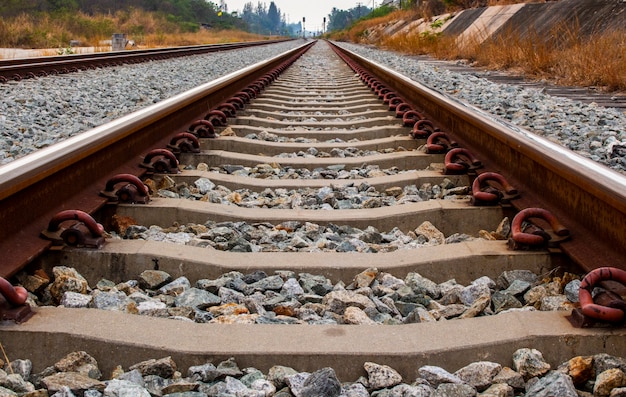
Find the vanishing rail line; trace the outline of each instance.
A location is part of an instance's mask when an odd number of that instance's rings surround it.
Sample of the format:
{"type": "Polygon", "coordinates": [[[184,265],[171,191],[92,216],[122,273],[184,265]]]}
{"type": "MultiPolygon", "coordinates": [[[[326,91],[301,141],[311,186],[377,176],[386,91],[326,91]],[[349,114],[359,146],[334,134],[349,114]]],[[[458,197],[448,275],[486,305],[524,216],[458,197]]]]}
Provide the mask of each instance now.
{"type": "Polygon", "coordinates": [[[224,51],[260,45],[276,43],[285,40],[270,40],[259,42],[245,42],[221,44],[186,46],[156,49],[144,49],[116,52],[105,52],[85,54],[76,54],[57,56],[6,59],[0,60],[0,83],[15,80],[67,73],[89,69],[150,61],[167,59],[175,57],[187,56],[212,52],[224,51]]]}
{"type": "MultiPolygon", "coordinates": [[[[626,202],[623,178],[527,133],[443,96],[359,56],[334,47],[347,66],[336,56],[327,55],[328,73],[318,76],[296,62],[307,51],[325,52],[327,43],[311,43],[130,115],[0,168],[1,223],[0,248],[5,253],[1,274],[9,278],[24,269],[30,272],[61,265],[74,267],[93,285],[103,278],[120,282],[135,278],[146,269],[158,269],[192,281],[217,277],[229,271],[314,273],[349,285],[357,275],[371,268],[402,278],[415,271],[439,284],[453,278],[465,285],[484,275],[495,280],[503,271],[521,269],[543,274],[559,269],[584,273],[603,266],[622,266],[626,236],[623,226],[626,202]],[[522,221],[555,215],[559,222],[535,222],[535,234],[520,229],[519,239],[489,241],[482,239],[417,248],[398,247],[391,238],[365,242],[361,252],[341,253],[332,241],[317,240],[315,249],[291,246],[284,250],[263,245],[264,232],[258,232],[255,242],[240,243],[243,252],[223,252],[218,238],[211,239],[212,248],[103,237],[96,221],[123,234],[121,223],[169,228],[175,225],[239,222],[264,227],[265,232],[288,233],[299,224],[349,229],[374,227],[383,234],[395,228],[408,234],[428,221],[446,236],[463,233],[477,238],[481,230],[492,231],[506,216],[512,219],[528,208],[536,208],[522,221]],[[368,207],[352,208],[345,201],[332,210],[306,209],[306,199],[282,208],[269,208],[268,201],[255,204],[245,202],[245,193],[230,196],[230,204],[155,194],[162,186],[189,187],[202,177],[232,190],[246,188],[252,191],[346,186],[367,191],[380,200],[368,207]],[[428,197],[391,206],[402,194],[397,189],[408,185],[445,184],[462,188],[446,199],[428,197]],[[53,243],[38,236],[43,230],[50,239],[65,232],[65,243],[100,247],[49,249],[53,243]],[[371,166],[380,172],[352,179],[347,170],[371,166]],[[536,249],[511,250],[508,245],[521,246],[528,244],[536,249]],[[289,176],[274,177],[280,169],[291,170],[289,176]],[[250,176],[252,168],[264,174],[260,179],[250,176]],[[546,247],[546,233],[558,244],[546,247]],[[149,199],[144,182],[155,189],[149,199]],[[480,198],[491,205],[471,205],[480,198]],[[79,220],[77,228],[61,225],[79,220]],[[509,185],[489,172],[504,176],[509,185]]],[[[388,364],[410,379],[424,363],[458,368],[476,360],[508,362],[514,350],[528,346],[541,350],[553,366],[574,356],[604,352],[626,356],[623,328],[573,328],[563,312],[520,312],[455,320],[383,326],[357,325],[196,324],[109,311],[50,307],[34,309],[35,315],[23,324],[0,328],[4,346],[12,357],[27,354],[36,366],[49,365],[51,357],[82,349],[97,357],[104,370],[170,354],[181,367],[235,357],[240,365],[265,369],[278,363],[309,371],[332,365],[340,377],[357,379],[366,360],[388,364]],[[111,350],[124,353],[115,363],[108,360],[111,350]]]]}

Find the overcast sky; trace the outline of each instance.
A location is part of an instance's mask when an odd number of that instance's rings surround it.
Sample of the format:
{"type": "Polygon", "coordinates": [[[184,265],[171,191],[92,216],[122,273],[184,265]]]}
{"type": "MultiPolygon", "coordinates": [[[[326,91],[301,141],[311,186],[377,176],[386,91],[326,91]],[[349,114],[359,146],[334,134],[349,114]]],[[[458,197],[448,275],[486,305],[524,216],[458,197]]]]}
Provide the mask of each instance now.
{"type": "MultiPolygon", "coordinates": [[[[331,12],[333,7],[342,10],[350,9],[356,7],[358,3],[372,7],[372,1],[364,0],[360,1],[356,0],[273,0],[276,6],[286,18],[289,23],[296,23],[306,17],[305,28],[309,31],[322,29],[323,19],[325,16],[328,22],[328,16],[331,12]]],[[[229,12],[237,11],[241,11],[246,3],[251,2],[255,8],[259,1],[269,7],[272,0],[225,0],[229,12]]],[[[220,1],[212,1],[219,5],[220,1]]],[[[375,0],[378,5],[381,0],[375,0]]]]}

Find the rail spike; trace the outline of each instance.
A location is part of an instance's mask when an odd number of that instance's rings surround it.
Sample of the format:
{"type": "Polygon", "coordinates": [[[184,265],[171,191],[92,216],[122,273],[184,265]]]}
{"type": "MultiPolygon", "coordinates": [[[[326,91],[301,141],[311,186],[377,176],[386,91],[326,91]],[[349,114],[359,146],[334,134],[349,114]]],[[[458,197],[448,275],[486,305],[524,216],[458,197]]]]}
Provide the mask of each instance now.
{"type": "Polygon", "coordinates": [[[64,245],[80,247],[100,248],[104,243],[104,227],[93,219],[88,213],[78,210],[67,210],[57,213],[50,221],[47,228],[41,232],[41,236],[46,239],[50,240],[56,245],[64,245]],[[64,228],[60,225],[67,221],[73,221],[78,221],[68,228],[64,228]]]}
{"type": "Polygon", "coordinates": [[[541,208],[526,208],[518,213],[514,218],[511,227],[511,237],[509,240],[509,248],[512,250],[526,250],[542,248],[550,241],[554,244],[564,240],[569,237],[569,230],[563,226],[551,212],[541,208]],[[535,225],[526,221],[530,218],[539,218],[544,220],[549,224],[552,229],[552,234],[535,225]]]}

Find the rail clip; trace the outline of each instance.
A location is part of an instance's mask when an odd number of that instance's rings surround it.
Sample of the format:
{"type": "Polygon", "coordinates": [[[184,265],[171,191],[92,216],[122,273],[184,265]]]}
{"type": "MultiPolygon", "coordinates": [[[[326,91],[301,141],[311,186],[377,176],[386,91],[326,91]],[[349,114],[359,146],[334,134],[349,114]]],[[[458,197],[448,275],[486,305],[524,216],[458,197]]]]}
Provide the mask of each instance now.
{"type": "Polygon", "coordinates": [[[439,154],[446,153],[450,150],[454,148],[458,147],[458,143],[450,138],[445,132],[439,131],[430,134],[427,139],[426,148],[426,152],[430,154],[439,154]]]}
{"type": "Polygon", "coordinates": [[[200,146],[198,138],[194,135],[188,132],[182,132],[175,135],[167,146],[172,152],[176,154],[183,153],[200,153],[200,146]]]}
{"type": "Polygon", "coordinates": [[[495,205],[499,203],[506,204],[518,196],[518,191],[508,183],[504,177],[498,173],[486,172],[485,173],[479,174],[473,183],[472,190],[472,196],[470,200],[471,204],[475,206],[486,206],[495,205]],[[503,189],[501,190],[492,185],[486,183],[490,181],[496,182],[503,189]]]}
{"type": "Polygon", "coordinates": [[[446,153],[444,160],[445,168],[445,175],[453,175],[464,174],[470,170],[474,170],[482,167],[482,163],[472,153],[466,149],[457,147],[452,149],[446,153]]]}
{"type": "Polygon", "coordinates": [[[147,204],[150,200],[148,189],[139,178],[131,174],[119,174],[108,180],[104,190],[100,192],[100,196],[108,198],[110,203],[115,203],[119,202],[124,203],[134,203],[147,204]],[[124,185],[116,189],[115,186],[120,183],[125,183],[124,185]]]}
{"type": "Polygon", "coordinates": [[[31,310],[30,305],[26,303],[28,297],[28,293],[26,289],[20,286],[14,286],[5,279],[0,276],[0,321],[13,321],[17,323],[22,323],[26,321],[34,314],[31,310]]]}
{"type": "Polygon", "coordinates": [[[88,214],[79,210],[67,210],[57,213],[50,221],[47,228],[41,232],[41,236],[46,239],[52,241],[54,245],[64,245],[79,247],[99,248],[105,243],[104,234],[104,227],[98,223],[88,214]],[[66,221],[70,220],[78,221],[68,228],[64,228],[60,225],[66,221]]]}
{"type": "Polygon", "coordinates": [[[215,127],[211,121],[202,119],[203,120],[197,120],[192,123],[188,128],[188,132],[198,136],[200,138],[217,138],[215,131],[215,127]]]}
{"type": "Polygon", "coordinates": [[[626,271],[617,268],[609,267],[602,267],[593,270],[584,277],[579,288],[579,296],[580,308],[574,309],[568,318],[574,327],[588,327],[612,325],[623,326],[625,322],[626,304],[620,294],[607,289],[598,288],[594,291],[595,287],[604,282],[619,282],[622,286],[626,286],[626,271]]]}
{"type": "Polygon", "coordinates": [[[559,243],[569,238],[569,230],[562,225],[553,214],[546,210],[541,208],[526,208],[518,213],[514,218],[511,227],[511,237],[508,242],[510,250],[526,250],[539,249],[543,248],[547,245],[554,247],[559,243]],[[546,230],[526,220],[530,218],[540,218],[547,222],[553,230],[546,230]]]}
{"type": "Polygon", "coordinates": [[[147,169],[151,172],[160,173],[176,174],[180,172],[178,167],[179,163],[175,155],[170,150],[164,149],[154,149],[145,156],[143,163],[140,166],[147,169]]]}

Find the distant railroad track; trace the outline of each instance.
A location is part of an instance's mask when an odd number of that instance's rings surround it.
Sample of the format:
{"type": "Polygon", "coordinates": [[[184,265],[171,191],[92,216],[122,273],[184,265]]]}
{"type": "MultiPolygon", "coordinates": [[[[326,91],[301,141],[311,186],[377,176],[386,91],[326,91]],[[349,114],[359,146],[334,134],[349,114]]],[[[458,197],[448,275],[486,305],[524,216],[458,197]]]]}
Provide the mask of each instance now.
{"type": "Polygon", "coordinates": [[[142,49],[114,52],[101,52],[86,54],[73,54],[69,55],[6,59],[0,60],[0,82],[67,73],[99,67],[115,66],[185,56],[221,51],[233,50],[248,47],[276,43],[285,40],[268,40],[259,42],[244,42],[220,44],[185,46],[154,49],[142,49]]]}
{"type": "MultiPolygon", "coordinates": [[[[159,103],[0,167],[0,248],[4,254],[0,274],[8,279],[23,271],[51,273],[53,266],[73,266],[93,285],[103,278],[119,283],[136,277],[148,268],[191,280],[214,279],[232,270],[243,273],[284,271],[322,275],[335,283],[358,284],[354,276],[373,269],[403,278],[415,272],[440,284],[451,279],[466,285],[484,275],[495,280],[502,272],[523,269],[539,274],[567,271],[582,274],[604,267],[624,268],[626,249],[626,187],[624,177],[489,115],[446,97],[360,56],[330,44],[351,69],[329,55],[327,74],[317,76],[295,62],[317,43],[310,43],[159,103]],[[388,248],[379,240],[362,243],[370,252],[342,252],[326,240],[316,243],[319,252],[297,252],[295,244],[282,252],[222,252],[218,247],[235,244],[211,236],[212,249],[147,241],[105,238],[97,223],[110,232],[133,224],[169,228],[173,225],[246,223],[287,235],[301,225],[367,230],[370,226],[384,234],[395,228],[407,234],[429,222],[446,236],[465,234],[477,238],[480,230],[492,231],[505,216],[511,218],[516,235],[507,240],[475,240],[417,248],[388,248]],[[233,191],[244,187],[254,192],[309,188],[315,189],[347,187],[401,198],[406,184],[469,187],[457,197],[422,199],[398,205],[350,208],[346,198],[335,198],[336,210],[306,210],[306,198],[286,209],[244,203],[247,193],[229,195],[232,205],[182,198],[167,198],[153,190],[148,199],[146,188],[137,178],[153,188],[186,188],[193,197],[195,181],[204,178],[233,191]],[[356,179],[330,177],[340,171],[369,165],[392,170],[356,179]],[[261,180],[246,176],[252,168],[266,170],[261,180]],[[51,240],[65,231],[64,249],[51,240]],[[293,170],[291,176],[271,177],[279,169],[293,170]],[[250,134],[274,136],[271,142],[250,138],[250,134]],[[317,172],[321,177],[307,180],[298,176],[317,172]],[[335,152],[346,157],[321,154],[335,152]]],[[[34,316],[21,325],[0,327],[0,336],[10,356],[28,356],[36,366],[51,366],[50,360],[74,350],[93,351],[104,370],[161,356],[172,356],[179,365],[188,366],[235,357],[240,366],[264,369],[279,363],[310,372],[325,366],[334,367],[340,377],[358,378],[366,361],[388,364],[412,380],[421,364],[458,368],[472,361],[486,360],[506,363],[517,348],[530,347],[541,350],[553,366],[574,356],[604,352],[625,357],[624,328],[574,328],[563,311],[527,312],[401,325],[326,325],[196,324],[93,309],[37,308],[34,316]],[[110,351],[125,352],[113,363],[110,351]]],[[[256,242],[240,242],[243,251],[263,250],[263,233],[251,230],[256,242]]],[[[623,296],[624,287],[609,280],[602,286],[623,296]]]]}

